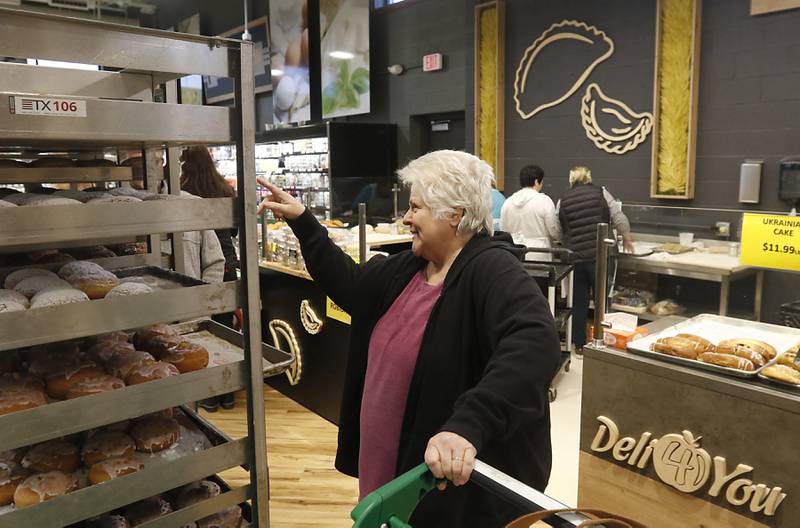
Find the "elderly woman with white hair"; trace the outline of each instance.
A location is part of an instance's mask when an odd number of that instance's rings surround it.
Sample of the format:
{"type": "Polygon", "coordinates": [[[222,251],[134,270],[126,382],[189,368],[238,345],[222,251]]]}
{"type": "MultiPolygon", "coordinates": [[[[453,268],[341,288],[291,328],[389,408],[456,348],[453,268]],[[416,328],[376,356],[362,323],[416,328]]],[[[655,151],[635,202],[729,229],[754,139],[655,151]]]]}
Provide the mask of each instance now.
{"type": "Polygon", "coordinates": [[[326,231],[308,210],[290,195],[262,180],[272,195],[260,205],[287,219],[300,242],[308,270],[331,299],[352,315],[351,341],[342,403],[336,468],[358,478],[361,498],[424,460],[436,476],[454,483],[424,497],[410,520],[414,527],[500,526],[522,513],[468,481],[477,456],[531,486],[544,490],[551,468],[550,420],[547,391],[560,357],[556,329],[545,298],[521,265],[519,249],[507,234],[492,236],[491,186],[494,176],[488,164],[469,153],[443,150],[425,154],[399,171],[399,179],[410,188],[409,208],[403,220],[413,234],[412,249],[389,257],[376,257],[357,265],[331,242],[326,231]]]}

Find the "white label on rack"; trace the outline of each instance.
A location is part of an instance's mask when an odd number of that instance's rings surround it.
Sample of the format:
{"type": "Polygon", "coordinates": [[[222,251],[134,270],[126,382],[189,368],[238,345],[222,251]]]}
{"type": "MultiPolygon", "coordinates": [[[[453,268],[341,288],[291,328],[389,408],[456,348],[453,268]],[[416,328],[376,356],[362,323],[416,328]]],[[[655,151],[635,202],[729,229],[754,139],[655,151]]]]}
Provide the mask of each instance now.
{"type": "Polygon", "coordinates": [[[87,109],[85,100],[75,99],[57,98],[33,96],[12,96],[9,100],[11,114],[49,116],[74,117],[87,117],[87,109]]]}

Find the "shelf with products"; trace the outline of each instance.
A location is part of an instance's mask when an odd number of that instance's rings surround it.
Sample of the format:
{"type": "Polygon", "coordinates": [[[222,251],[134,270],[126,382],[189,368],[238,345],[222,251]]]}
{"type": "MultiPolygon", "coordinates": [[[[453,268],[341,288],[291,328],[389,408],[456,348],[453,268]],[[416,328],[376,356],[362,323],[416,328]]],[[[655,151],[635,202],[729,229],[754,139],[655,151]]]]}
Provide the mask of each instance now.
{"type": "MultiPolygon", "coordinates": [[[[52,248],[77,241],[151,234],[150,248],[160,248],[160,234],[174,235],[186,231],[239,227],[248,249],[242,256],[243,278],[234,282],[167,288],[140,295],[0,312],[0,357],[8,359],[17,354],[30,358],[35,351],[48,361],[59,358],[51,344],[158,323],[169,322],[243,308],[245,333],[241,338],[241,360],[143,383],[0,415],[0,445],[5,449],[76,433],[243,388],[247,390],[249,436],[235,441],[177,457],[99,485],[82,488],[31,506],[3,512],[1,526],[61,526],[75,523],[233,467],[249,464],[250,484],[243,489],[180,511],[177,518],[189,523],[234,504],[250,500],[254,525],[268,526],[268,493],[263,391],[264,365],[260,323],[255,210],[238,206],[255,200],[253,164],[246,160],[237,176],[239,199],[196,199],[143,202],[54,205],[44,211],[36,205],[0,207],[0,253],[49,244],[52,248]]],[[[114,71],[100,74],[110,82],[93,83],[98,73],[34,67],[27,76],[4,76],[5,66],[0,64],[0,112],[0,146],[72,151],[76,149],[167,147],[170,188],[174,194],[180,193],[178,155],[181,145],[226,144],[237,154],[254,151],[254,110],[252,106],[252,44],[232,40],[172,33],[0,8],[0,55],[96,64],[114,71]],[[238,107],[178,105],[175,79],[190,74],[236,77],[238,107]],[[58,104],[64,115],[30,114],[32,99],[58,104]],[[153,102],[151,89],[167,81],[166,103],[153,102]],[[150,97],[131,101],[131,83],[150,97]],[[41,87],[65,87],[56,95],[42,93],[41,87]]],[[[184,268],[182,236],[172,246],[175,274],[184,268]]],[[[65,170],[59,180],[82,182],[85,177],[65,170]]],[[[77,360],[89,352],[81,344],[70,344],[77,360]]],[[[103,176],[125,180],[129,170],[103,176]]],[[[29,361],[13,367],[28,376],[29,361]]],[[[154,526],[170,524],[162,519],[149,523],[154,526]]],[[[114,270],[114,257],[103,263],[114,270]]]]}

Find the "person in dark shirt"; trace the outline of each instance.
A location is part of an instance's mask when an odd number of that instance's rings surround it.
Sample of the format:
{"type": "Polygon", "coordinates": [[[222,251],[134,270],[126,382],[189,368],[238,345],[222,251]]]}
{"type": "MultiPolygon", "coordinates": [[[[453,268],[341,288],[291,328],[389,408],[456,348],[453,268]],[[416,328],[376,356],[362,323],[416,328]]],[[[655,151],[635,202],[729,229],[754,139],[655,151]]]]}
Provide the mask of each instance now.
{"type": "Polygon", "coordinates": [[[399,179],[410,188],[410,203],[404,221],[413,234],[412,249],[388,257],[378,256],[358,265],[334,244],[312,213],[286,192],[262,181],[271,194],[260,206],[287,220],[299,241],[309,273],[333,301],[352,316],[351,337],[340,417],[336,468],[358,478],[361,498],[424,461],[435,476],[453,482],[422,498],[409,523],[421,527],[501,526],[524,513],[469,481],[476,457],[543,491],[550,475],[551,457],[548,387],[558,367],[560,355],[558,336],[546,299],[521,264],[521,250],[505,232],[493,237],[491,187],[494,176],[490,165],[469,153],[446,150],[426,154],[399,171],[399,179]]]}

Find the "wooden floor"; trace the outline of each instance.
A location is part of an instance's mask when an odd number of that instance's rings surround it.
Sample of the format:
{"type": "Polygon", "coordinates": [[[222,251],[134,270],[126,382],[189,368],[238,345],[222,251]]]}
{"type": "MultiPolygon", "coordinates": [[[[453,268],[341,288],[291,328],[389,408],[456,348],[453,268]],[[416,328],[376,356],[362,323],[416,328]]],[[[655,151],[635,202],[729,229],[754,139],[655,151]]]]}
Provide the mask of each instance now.
{"type": "MultiPolygon", "coordinates": [[[[268,459],[270,474],[270,528],[340,528],[353,526],[348,514],[357,502],[358,492],[357,480],[343,475],[335,470],[333,466],[337,440],[337,427],[265,385],[265,397],[268,459]]],[[[247,425],[244,393],[239,393],[236,408],[230,411],[220,410],[214,413],[201,412],[203,416],[233,438],[246,437],[247,425]]],[[[220,474],[234,487],[249,482],[247,472],[239,468],[220,474]]]]}

